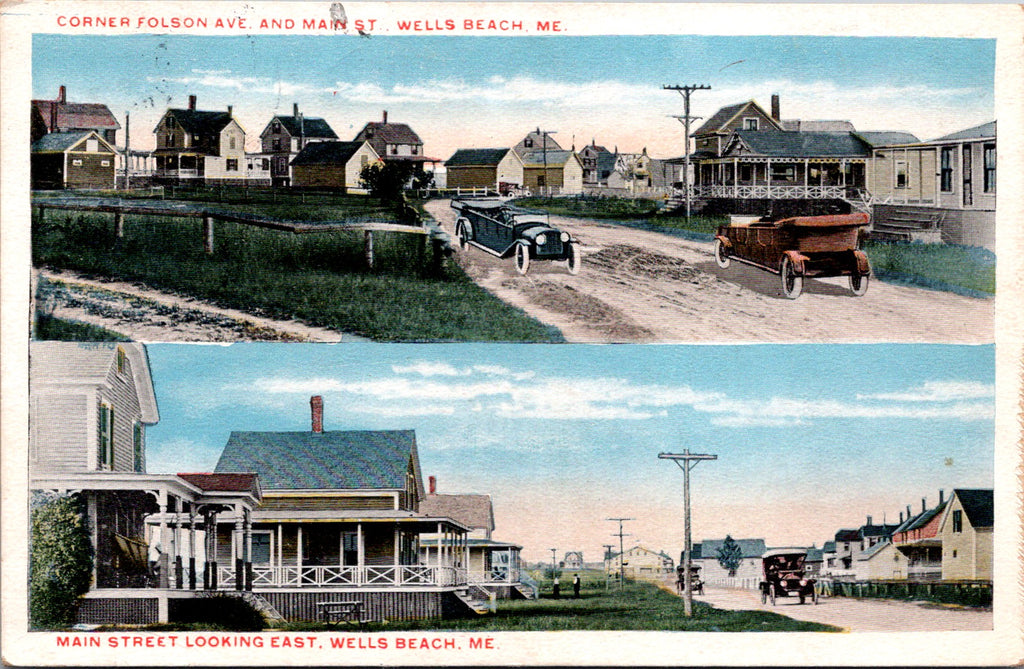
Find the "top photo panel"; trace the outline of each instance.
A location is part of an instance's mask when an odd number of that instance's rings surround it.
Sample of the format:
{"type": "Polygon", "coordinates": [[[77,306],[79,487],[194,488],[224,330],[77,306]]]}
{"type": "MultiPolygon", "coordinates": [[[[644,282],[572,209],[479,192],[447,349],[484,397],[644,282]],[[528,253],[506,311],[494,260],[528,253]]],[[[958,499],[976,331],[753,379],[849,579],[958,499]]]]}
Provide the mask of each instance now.
{"type": "Polygon", "coordinates": [[[509,29],[506,35],[445,34],[444,22],[401,35],[354,22],[337,3],[332,10],[347,28],[331,35],[35,34],[31,40],[31,283],[33,339],[173,341],[589,342],[593,343],[884,342],[986,343],[994,340],[997,199],[996,40],[923,37],[625,35],[593,36],[509,29]]]}

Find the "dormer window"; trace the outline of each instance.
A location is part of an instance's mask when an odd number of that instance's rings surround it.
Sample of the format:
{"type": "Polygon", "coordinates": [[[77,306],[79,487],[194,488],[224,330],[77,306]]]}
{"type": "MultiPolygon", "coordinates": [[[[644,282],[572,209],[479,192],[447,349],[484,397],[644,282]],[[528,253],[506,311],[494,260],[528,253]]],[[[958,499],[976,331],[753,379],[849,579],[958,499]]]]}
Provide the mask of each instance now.
{"type": "Polygon", "coordinates": [[[743,129],[750,131],[758,131],[758,120],[755,116],[755,118],[744,118],[743,123],[743,129]]]}
{"type": "Polygon", "coordinates": [[[118,345],[116,353],[116,366],[118,374],[123,374],[125,371],[125,367],[126,355],[124,349],[118,345]]]}
{"type": "Polygon", "coordinates": [[[112,469],[114,454],[114,410],[111,406],[101,403],[99,407],[98,446],[98,468],[107,470],[112,469]]]}
{"type": "Polygon", "coordinates": [[[272,132],[275,133],[280,133],[282,127],[280,123],[281,122],[275,121],[272,126],[272,132]]]}
{"type": "Polygon", "coordinates": [[[531,137],[527,137],[524,141],[524,147],[527,148],[532,148],[534,145],[533,140],[531,137]]]}
{"type": "Polygon", "coordinates": [[[174,126],[174,117],[169,115],[166,119],[165,123],[165,127],[171,130],[174,126]]]}

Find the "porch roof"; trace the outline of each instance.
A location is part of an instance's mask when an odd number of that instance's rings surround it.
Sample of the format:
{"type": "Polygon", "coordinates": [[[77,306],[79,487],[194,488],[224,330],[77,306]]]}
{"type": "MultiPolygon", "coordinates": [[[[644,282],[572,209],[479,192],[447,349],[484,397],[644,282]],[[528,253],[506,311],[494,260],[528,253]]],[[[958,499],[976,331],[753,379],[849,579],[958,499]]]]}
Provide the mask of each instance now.
{"type": "Polygon", "coordinates": [[[818,131],[807,132],[782,131],[774,132],[737,130],[734,134],[727,151],[731,151],[734,144],[739,141],[756,155],[783,158],[858,157],[865,158],[871,155],[870,146],[854,133],[818,131]]]}
{"type": "Polygon", "coordinates": [[[96,471],[78,473],[33,477],[30,482],[31,489],[70,491],[98,490],[113,491],[139,491],[173,495],[192,503],[239,503],[251,510],[259,503],[258,490],[233,492],[213,491],[207,492],[190,482],[175,475],[165,474],[145,474],[132,472],[96,471]]]}
{"type": "MultiPolygon", "coordinates": [[[[470,548],[491,548],[502,549],[509,548],[521,550],[523,546],[513,543],[484,539],[470,538],[466,541],[470,548]]],[[[419,542],[421,547],[427,547],[436,546],[439,540],[434,537],[429,538],[421,538],[419,542]]]]}
{"type": "Polygon", "coordinates": [[[469,532],[470,528],[456,520],[447,517],[422,515],[411,511],[391,510],[378,510],[356,509],[347,511],[318,509],[314,510],[299,510],[289,509],[269,510],[257,509],[254,515],[254,522],[279,522],[283,523],[318,522],[353,523],[359,522],[374,523],[384,523],[391,522],[405,524],[420,524],[428,527],[424,531],[435,530],[438,523],[463,532],[469,532]]]}

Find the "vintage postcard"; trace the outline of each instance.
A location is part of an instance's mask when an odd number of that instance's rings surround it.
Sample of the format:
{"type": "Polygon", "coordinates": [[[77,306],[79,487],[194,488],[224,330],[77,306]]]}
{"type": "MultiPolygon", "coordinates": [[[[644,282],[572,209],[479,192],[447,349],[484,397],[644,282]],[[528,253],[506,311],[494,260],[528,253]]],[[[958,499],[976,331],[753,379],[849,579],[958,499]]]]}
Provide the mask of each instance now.
{"type": "Polygon", "coordinates": [[[1020,577],[1021,226],[1023,15],[1014,5],[718,5],[634,3],[226,2],[23,2],[2,5],[3,228],[3,660],[16,665],[371,665],[726,665],[883,663],[948,665],[1017,663],[1022,655],[1020,577]]]}

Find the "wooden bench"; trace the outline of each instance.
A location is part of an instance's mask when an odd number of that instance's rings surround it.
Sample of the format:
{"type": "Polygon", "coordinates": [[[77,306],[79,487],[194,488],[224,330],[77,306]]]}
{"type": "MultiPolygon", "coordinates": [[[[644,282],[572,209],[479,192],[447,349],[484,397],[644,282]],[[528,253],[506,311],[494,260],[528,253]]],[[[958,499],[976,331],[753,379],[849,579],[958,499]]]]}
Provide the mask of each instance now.
{"type": "Polygon", "coordinates": [[[359,626],[360,630],[364,629],[366,624],[375,621],[364,615],[363,602],[355,600],[347,601],[329,601],[317,603],[319,621],[329,624],[345,623],[359,626]]]}

